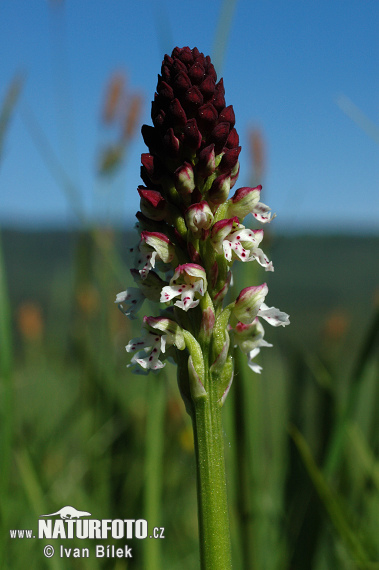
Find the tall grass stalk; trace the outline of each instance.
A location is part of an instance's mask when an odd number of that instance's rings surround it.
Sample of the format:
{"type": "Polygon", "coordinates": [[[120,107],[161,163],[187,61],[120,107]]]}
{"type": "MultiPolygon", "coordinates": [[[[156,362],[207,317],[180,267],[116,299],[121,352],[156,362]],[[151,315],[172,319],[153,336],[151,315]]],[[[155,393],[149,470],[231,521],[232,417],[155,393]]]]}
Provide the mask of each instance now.
{"type": "Polygon", "coordinates": [[[328,476],[334,473],[341,460],[346,439],[347,429],[348,424],[356,408],[356,404],[359,399],[368,364],[377,351],[379,336],[379,310],[376,309],[373,319],[357,357],[350,382],[350,387],[346,402],[342,408],[332,437],[328,449],[326,457],[324,470],[326,475],[328,476]]]}
{"type": "Polygon", "coordinates": [[[291,436],[297,447],[306,468],[330,518],[335,528],[351,555],[352,559],[358,568],[367,568],[370,562],[369,557],[360,539],[356,529],[349,521],[349,515],[346,509],[342,504],[341,499],[336,492],[331,489],[322,472],[317,466],[310,449],[305,439],[300,432],[294,425],[289,425],[289,431],[291,436]]]}

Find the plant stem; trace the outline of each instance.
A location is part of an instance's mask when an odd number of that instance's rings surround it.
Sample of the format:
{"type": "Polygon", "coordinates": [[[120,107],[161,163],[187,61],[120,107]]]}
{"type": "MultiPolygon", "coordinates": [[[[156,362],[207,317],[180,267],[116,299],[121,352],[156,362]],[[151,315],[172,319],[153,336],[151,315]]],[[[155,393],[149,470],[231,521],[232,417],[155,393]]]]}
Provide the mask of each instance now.
{"type": "Polygon", "coordinates": [[[225,471],[224,444],[222,432],[221,409],[221,404],[216,395],[217,384],[211,380],[207,385],[207,396],[194,402],[193,424],[197,467],[197,487],[201,570],[230,570],[232,566],[231,559],[231,547],[225,471]]]}

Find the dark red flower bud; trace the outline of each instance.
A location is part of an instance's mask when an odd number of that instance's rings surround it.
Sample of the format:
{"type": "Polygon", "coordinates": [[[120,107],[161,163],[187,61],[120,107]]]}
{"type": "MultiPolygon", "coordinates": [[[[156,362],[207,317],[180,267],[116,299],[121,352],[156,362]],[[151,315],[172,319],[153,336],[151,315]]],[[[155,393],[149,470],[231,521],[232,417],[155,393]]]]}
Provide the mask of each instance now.
{"type": "Polygon", "coordinates": [[[141,156],[142,167],[141,170],[141,176],[145,182],[146,175],[150,181],[154,184],[158,183],[163,173],[163,169],[157,158],[153,155],[148,153],[142,153],[141,156]]]}
{"type": "Polygon", "coordinates": [[[180,49],[179,48],[179,53],[177,57],[178,57],[183,63],[188,64],[192,63],[193,59],[194,55],[193,57],[192,50],[187,46],[180,49]]]}
{"type": "Polygon", "coordinates": [[[186,114],[181,104],[177,98],[172,100],[169,107],[170,117],[174,125],[174,126],[183,127],[186,125],[187,119],[186,114]]]}
{"type": "Polygon", "coordinates": [[[174,96],[173,88],[164,81],[160,81],[162,82],[158,82],[157,89],[158,94],[163,98],[168,100],[172,100],[174,96]]]}
{"type": "Polygon", "coordinates": [[[143,125],[141,129],[141,132],[145,143],[148,147],[150,151],[156,151],[158,147],[159,149],[160,142],[159,135],[157,131],[154,127],[147,125],[143,125]]]}
{"type": "Polygon", "coordinates": [[[215,163],[215,158],[214,143],[211,144],[200,151],[199,156],[199,160],[196,167],[197,169],[197,173],[204,178],[210,176],[214,172],[216,168],[215,163]]]}
{"type": "Polygon", "coordinates": [[[158,128],[158,129],[163,127],[165,120],[166,113],[162,110],[161,112],[156,115],[155,116],[153,119],[154,126],[158,128]]]}
{"type": "Polygon", "coordinates": [[[199,88],[202,94],[203,94],[204,100],[207,100],[214,96],[215,88],[215,83],[214,79],[210,76],[206,76],[206,77],[202,83],[200,84],[199,88]]]}
{"type": "Polygon", "coordinates": [[[199,107],[202,105],[203,101],[203,97],[198,87],[194,86],[193,86],[185,93],[184,98],[184,102],[189,106],[192,108],[195,107],[199,107]]]}
{"type": "Polygon", "coordinates": [[[166,209],[167,203],[159,191],[151,190],[142,187],[138,187],[138,191],[141,198],[141,202],[140,205],[142,213],[148,218],[156,221],[160,221],[164,219],[166,215],[166,209]]]}
{"type": "Polygon", "coordinates": [[[211,131],[214,127],[218,119],[218,114],[214,106],[210,103],[201,106],[198,110],[198,125],[202,132],[211,131]]]}
{"type": "Polygon", "coordinates": [[[163,65],[162,63],[162,66],[161,71],[163,80],[167,82],[168,81],[170,81],[171,77],[170,69],[167,65],[163,65]]]}
{"type": "Polygon", "coordinates": [[[224,108],[221,112],[219,116],[219,121],[222,122],[230,122],[230,126],[231,130],[234,126],[235,122],[235,116],[234,112],[233,107],[232,105],[229,106],[224,108]]]}
{"type": "Polygon", "coordinates": [[[199,57],[200,53],[197,47],[194,47],[192,51],[193,57],[195,59],[197,59],[199,57]]]}
{"type": "Polygon", "coordinates": [[[220,112],[225,106],[225,101],[224,94],[225,96],[225,91],[223,83],[223,79],[221,78],[219,82],[215,85],[214,95],[212,101],[212,102],[216,109],[220,112]]]}
{"type": "Polygon", "coordinates": [[[183,72],[179,72],[175,77],[173,83],[174,89],[176,93],[180,94],[186,91],[191,88],[191,83],[189,78],[187,74],[183,72]]]}
{"type": "Polygon", "coordinates": [[[217,124],[215,128],[211,131],[210,139],[215,145],[215,151],[218,155],[222,150],[227,140],[229,134],[230,126],[229,122],[222,122],[217,124]]]}
{"type": "Polygon", "coordinates": [[[174,61],[173,57],[172,57],[167,54],[164,57],[164,64],[165,62],[168,66],[172,66],[174,62],[174,61]]]}
{"type": "Polygon", "coordinates": [[[215,204],[219,204],[224,203],[227,199],[229,194],[230,188],[230,175],[227,173],[219,176],[215,179],[209,191],[209,199],[215,204]]]}
{"type": "Polygon", "coordinates": [[[152,154],[146,153],[142,153],[141,156],[141,161],[146,170],[148,175],[153,175],[154,171],[154,157],[152,154]]]}
{"type": "Polygon", "coordinates": [[[239,155],[241,150],[241,146],[234,148],[226,151],[222,158],[220,163],[218,167],[218,170],[223,173],[230,173],[237,164],[239,155]]]}
{"type": "Polygon", "coordinates": [[[234,148],[238,146],[239,144],[239,137],[237,132],[235,128],[233,128],[230,132],[225,146],[228,148],[234,148]]]}
{"type": "Polygon", "coordinates": [[[179,141],[177,137],[176,137],[172,128],[169,128],[163,138],[163,142],[165,149],[167,153],[171,158],[175,158],[178,156],[179,152],[179,141]]]}
{"type": "Polygon", "coordinates": [[[197,85],[201,84],[205,76],[205,70],[203,66],[200,64],[196,63],[192,65],[188,71],[188,75],[193,85],[197,85]]]}
{"type": "MultiPolygon", "coordinates": [[[[219,166],[219,175],[230,174],[230,184],[234,184],[238,173],[238,136],[234,128],[235,117],[232,106],[225,107],[225,92],[222,78],[216,84],[217,76],[209,56],[205,56],[197,48],[191,49],[187,46],[182,48],[175,48],[170,56],[166,55],[163,61],[151,113],[154,128],[145,125],[142,130],[144,139],[149,148],[149,158],[145,158],[141,170],[141,176],[147,187],[159,191],[159,184],[164,185],[179,172],[191,165],[194,170],[191,196],[186,195],[183,199],[193,202],[197,192],[201,201],[204,192],[201,185],[197,187],[196,176],[207,177],[216,171],[217,155],[224,154],[219,166]],[[156,159],[152,163],[151,156],[156,159]]],[[[221,203],[217,195],[216,187],[212,189],[213,197],[221,203]]]]}
{"type": "Polygon", "coordinates": [[[210,56],[206,56],[205,61],[206,59],[207,66],[206,70],[207,74],[213,78],[216,83],[217,79],[217,75],[213,65],[211,62],[210,56]]]}
{"type": "Polygon", "coordinates": [[[183,62],[178,59],[175,59],[172,66],[175,75],[181,72],[182,72],[185,74],[187,74],[187,67],[183,62]]]}
{"type": "Polygon", "coordinates": [[[199,149],[202,141],[202,136],[199,130],[195,119],[191,119],[187,121],[184,131],[183,144],[191,149],[195,151],[199,149]]]}

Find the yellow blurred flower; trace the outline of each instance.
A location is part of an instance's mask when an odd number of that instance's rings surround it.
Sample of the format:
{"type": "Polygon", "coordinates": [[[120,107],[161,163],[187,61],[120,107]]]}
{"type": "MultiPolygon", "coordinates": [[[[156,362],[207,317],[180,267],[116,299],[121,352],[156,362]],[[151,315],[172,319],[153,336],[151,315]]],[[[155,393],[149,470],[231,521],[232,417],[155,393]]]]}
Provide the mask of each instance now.
{"type": "Polygon", "coordinates": [[[17,322],[20,333],[27,341],[39,341],[42,337],[44,326],[41,308],[37,304],[30,302],[25,302],[20,305],[17,310],[17,322]]]}

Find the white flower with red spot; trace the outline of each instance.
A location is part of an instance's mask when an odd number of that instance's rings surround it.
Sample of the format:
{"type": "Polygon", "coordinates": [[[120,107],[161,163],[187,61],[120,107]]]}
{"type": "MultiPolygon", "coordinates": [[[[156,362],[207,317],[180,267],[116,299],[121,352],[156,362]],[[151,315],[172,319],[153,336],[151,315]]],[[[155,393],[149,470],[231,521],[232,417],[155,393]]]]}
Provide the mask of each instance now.
{"type": "Polygon", "coordinates": [[[264,340],[264,329],[257,316],[252,323],[246,324],[240,322],[232,329],[234,334],[234,340],[242,352],[244,352],[248,357],[248,365],[255,373],[260,373],[263,368],[252,360],[259,354],[261,347],[270,347],[274,346],[264,340]]]}
{"type": "Polygon", "coordinates": [[[223,254],[227,261],[231,262],[234,259],[239,259],[244,262],[255,260],[268,271],[274,271],[273,264],[268,259],[262,250],[258,247],[263,238],[263,230],[252,230],[247,228],[238,222],[238,216],[233,218],[219,221],[213,226],[211,234],[211,239],[213,246],[218,253],[223,254]]]}
{"type": "Polygon", "coordinates": [[[176,322],[170,319],[163,317],[145,317],[143,327],[143,336],[131,340],[126,347],[127,352],[133,353],[130,365],[127,366],[134,368],[132,372],[141,373],[141,368],[146,371],[153,370],[158,370],[164,367],[165,363],[159,361],[160,353],[166,353],[166,347],[175,346],[181,351],[186,347],[182,330],[176,322]]]}
{"type": "Polygon", "coordinates": [[[276,214],[272,214],[271,212],[271,208],[263,203],[259,202],[258,203],[251,212],[254,218],[258,221],[262,223],[270,223],[276,216],[276,214]]]}
{"type": "Polygon", "coordinates": [[[147,330],[142,337],[136,338],[131,340],[126,347],[126,351],[133,353],[130,365],[127,365],[130,367],[137,364],[145,370],[157,370],[162,368],[166,365],[160,361],[159,358],[161,352],[165,353],[165,340],[164,336],[147,330]]]}
{"type": "Polygon", "coordinates": [[[169,302],[174,298],[179,296],[182,298],[174,303],[176,306],[186,311],[197,306],[200,301],[200,297],[203,296],[207,288],[207,282],[205,270],[200,265],[192,263],[187,263],[177,267],[169,285],[162,288],[161,297],[160,302],[169,302]]]}

